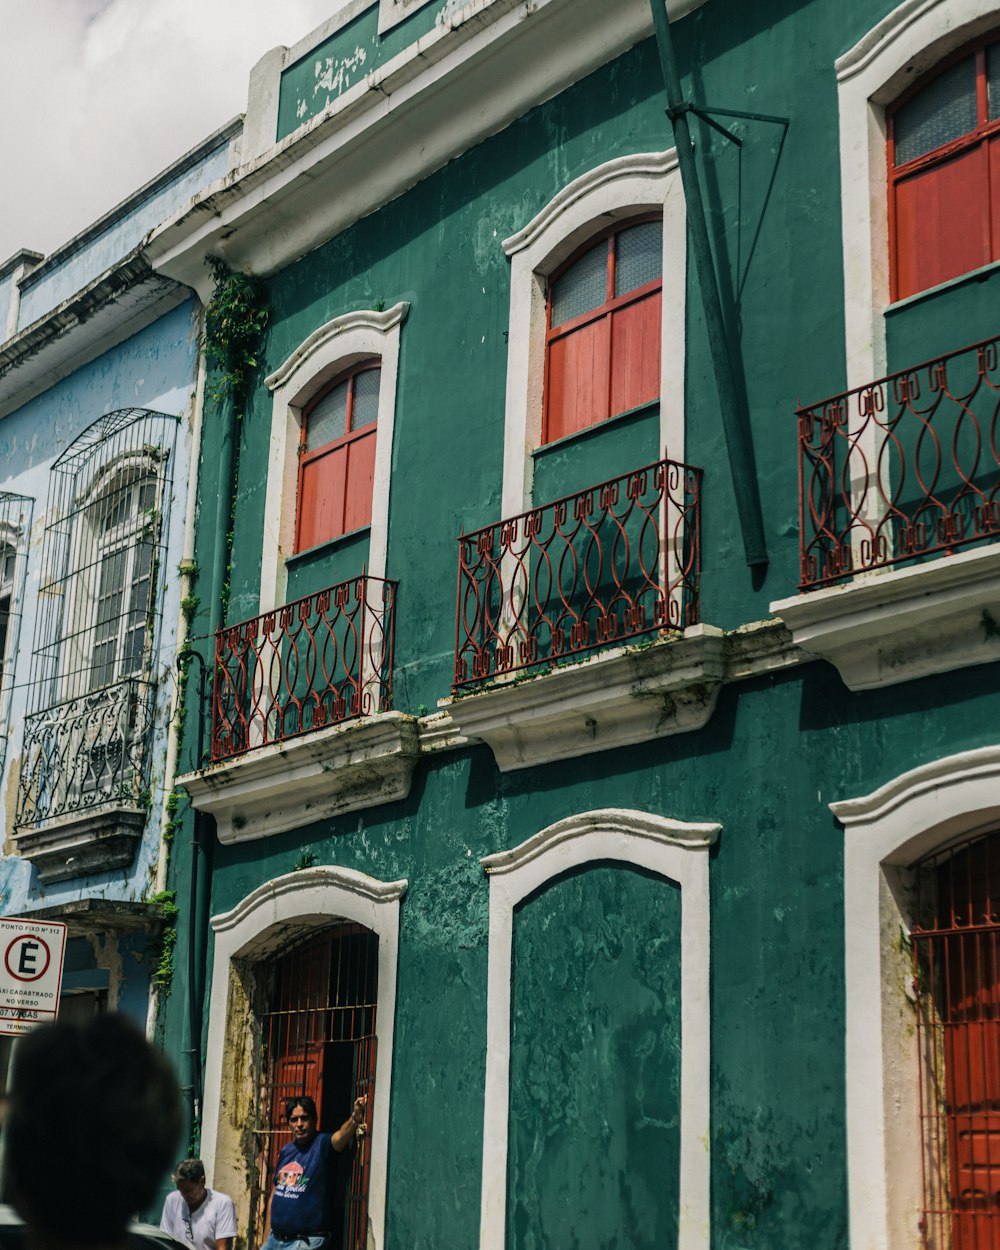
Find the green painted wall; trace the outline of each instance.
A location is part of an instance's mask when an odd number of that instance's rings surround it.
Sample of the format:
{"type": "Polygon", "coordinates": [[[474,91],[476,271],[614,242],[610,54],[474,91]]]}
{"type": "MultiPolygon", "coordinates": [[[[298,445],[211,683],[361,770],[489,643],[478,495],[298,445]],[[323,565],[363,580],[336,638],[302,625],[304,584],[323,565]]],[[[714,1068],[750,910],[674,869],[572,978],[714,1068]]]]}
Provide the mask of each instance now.
{"type": "Polygon", "coordinates": [[[634,1250],[666,1250],[676,1245],[679,1183],[680,1049],[680,891],[675,885],[619,865],[600,864],[559,879],[520,906],[514,919],[507,1239],[510,1250],[559,1250],[567,1246],[588,1250],[626,1244],[634,1250]]]}
{"type": "MultiPolygon", "coordinates": [[[[238,847],[216,847],[211,912],[224,913],[264,880],[291,870],[303,855],[410,884],[402,908],[389,1156],[387,1250],[475,1246],[478,1240],[485,1049],[488,884],[478,861],[569,815],[596,808],[626,807],[725,826],[711,858],[713,1247],[717,1250],[846,1247],[842,834],[827,804],[869,791],[910,767],[994,740],[998,665],[851,695],[831,668],[819,663],[725,689],[705,730],[514,774],[499,774],[486,747],[421,760],[409,799],[238,847]]],[[[548,102],[269,281],[273,312],[262,377],[326,320],[350,310],[411,302],[401,334],[387,574],[399,578],[395,707],[411,713],[431,710],[451,686],[457,534],[499,519],[510,270],[500,245],[575,176],[617,155],[669,147],[655,53],[647,42],[548,102]]],[[[770,601],[794,593],[798,571],[798,511],[794,408],[845,386],[835,59],[894,6],[887,0],[715,0],[676,26],[681,66],[699,65],[689,82],[705,102],[788,116],[789,130],[737,121],[741,151],[696,123],[696,135],[724,288],[737,310],[772,565],[758,586],[744,566],[718,406],[693,275],[688,288],[687,460],[704,468],[702,619],[728,629],[768,616],[770,601]]],[[[577,1041],[611,994],[603,974],[628,967],[625,1041],[635,1046],[650,994],[671,1002],[671,962],[646,958],[650,929],[667,916],[662,883],[603,867],[553,887],[518,915],[515,1011],[517,1131],[512,1138],[511,1246],[559,1245],[531,1227],[530,1191],[540,1176],[571,1205],[571,1181],[611,1172],[641,1147],[641,1132],[602,1151],[576,1137],[539,1150],[539,1119],[551,1123],[558,1099],[529,1081],[539,1047],[551,1054],[549,1091],[586,1081],[577,1041]],[[577,996],[566,980],[561,1013],[529,1031],[531,988],[555,973],[540,958],[551,934],[592,961],[577,996]],[[601,965],[601,920],[628,911],[633,924],[617,964],[601,965]],[[534,1099],[547,1113],[525,1124],[534,1099]]],[[[230,621],[256,613],[271,397],[258,385],[242,427],[230,621]]],[[[550,498],[656,456],[656,412],[630,417],[536,456],[535,498],[550,498]]],[[[990,332],[991,275],[912,302],[889,318],[890,359],[923,358],[990,332]]],[[[304,558],[292,572],[296,594],[360,571],[365,549],[348,544],[304,558]]],[[[187,1008],[177,987],[162,1021],[166,1045],[184,1050],[187,1008]]],[[[216,415],[206,413],[202,499],[214,499],[216,415]]],[[[200,567],[211,566],[210,509],[203,509],[197,542],[200,567]]],[[[179,835],[171,871],[184,884],[191,839],[179,835]]],[[[669,1122],[672,1075],[660,1073],[661,1116],[669,1122]]],[[[590,1115],[592,1091],[581,1090],[576,1114],[590,1115]]],[[[176,964],[185,967],[187,933],[181,928],[176,964]]],[[[184,750],[192,766],[193,718],[184,750]]]]}
{"type": "Polygon", "coordinates": [[[375,70],[432,30],[456,7],[454,0],[425,0],[406,19],[382,36],[378,34],[379,6],[377,2],[283,71],[280,84],[277,135],[279,141],[308,121],[375,70]]]}

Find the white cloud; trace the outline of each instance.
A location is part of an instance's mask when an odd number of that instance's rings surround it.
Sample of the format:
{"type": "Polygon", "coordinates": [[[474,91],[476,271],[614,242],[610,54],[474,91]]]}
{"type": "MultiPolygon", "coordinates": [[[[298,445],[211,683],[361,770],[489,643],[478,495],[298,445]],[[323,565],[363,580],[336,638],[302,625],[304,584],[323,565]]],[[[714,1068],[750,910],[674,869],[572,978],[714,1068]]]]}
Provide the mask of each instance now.
{"type": "Polygon", "coordinates": [[[337,0],[105,0],[0,0],[0,117],[0,157],[5,174],[0,202],[0,262],[22,247],[49,253],[244,108],[249,72],[255,62],[273,45],[295,43],[340,6],[337,0]]]}

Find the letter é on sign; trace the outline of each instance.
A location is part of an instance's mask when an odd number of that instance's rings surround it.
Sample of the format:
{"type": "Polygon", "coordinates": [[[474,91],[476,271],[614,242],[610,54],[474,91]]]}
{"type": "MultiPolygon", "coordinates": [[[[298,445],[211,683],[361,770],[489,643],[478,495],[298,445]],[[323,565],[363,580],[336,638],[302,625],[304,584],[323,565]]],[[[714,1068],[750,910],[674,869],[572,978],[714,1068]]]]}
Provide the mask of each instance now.
{"type": "Polygon", "coordinates": [[[28,977],[36,975],[38,971],[37,964],[38,953],[40,946],[39,942],[28,939],[21,943],[18,962],[18,973],[23,976],[28,977]]]}

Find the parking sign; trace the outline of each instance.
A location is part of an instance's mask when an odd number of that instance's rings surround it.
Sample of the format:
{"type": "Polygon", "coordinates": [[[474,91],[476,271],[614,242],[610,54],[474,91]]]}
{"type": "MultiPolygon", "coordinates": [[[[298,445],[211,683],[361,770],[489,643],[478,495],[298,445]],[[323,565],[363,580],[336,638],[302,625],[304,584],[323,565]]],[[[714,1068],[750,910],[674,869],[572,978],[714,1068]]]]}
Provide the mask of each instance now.
{"type": "Polygon", "coordinates": [[[0,1034],[22,1034],[28,1032],[37,1024],[56,1017],[58,1011],[67,926],[63,923],[0,918],[0,1034]]]}

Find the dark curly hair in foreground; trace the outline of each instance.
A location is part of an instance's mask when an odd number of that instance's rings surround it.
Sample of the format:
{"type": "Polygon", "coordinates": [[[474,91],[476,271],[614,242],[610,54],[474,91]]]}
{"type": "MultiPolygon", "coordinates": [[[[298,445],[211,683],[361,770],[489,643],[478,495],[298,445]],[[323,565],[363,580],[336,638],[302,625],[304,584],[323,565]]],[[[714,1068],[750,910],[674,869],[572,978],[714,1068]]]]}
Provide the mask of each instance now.
{"type": "Polygon", "coordinates": [[[130,1219],[150,1203],[175,1157],[183,1123],[178,1086],[170,1064],[126,1017],[108,1013],[83,1024],[57,1022],[41,1026],[18,1042],[4,1133],[8,1183],[12,1199],[37,1242],[84,1246],[122,1242],[130,1219]]]}

